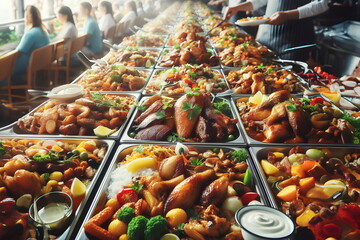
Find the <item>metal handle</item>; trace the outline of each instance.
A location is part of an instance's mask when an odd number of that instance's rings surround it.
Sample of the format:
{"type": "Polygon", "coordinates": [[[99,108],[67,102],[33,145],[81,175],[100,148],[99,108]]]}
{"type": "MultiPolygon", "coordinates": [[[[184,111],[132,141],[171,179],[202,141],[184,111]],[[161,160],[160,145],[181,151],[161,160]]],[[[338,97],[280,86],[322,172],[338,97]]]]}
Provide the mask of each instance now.
{"type": "Polygon", "coordinates": [[[87,68],[91,68],[92,64],[93,65],[92,63],[82,51],[78,51],[77,54],[76,54],[79,59],[87,68]]]}
{"type": "Polygon", "coordinates": [[[281,56],[288,53],[295,51],[304,49],[308,48],[312,48],[317,46],[317,44],[307,44],[309,45],[305,45],[289,48],[288,48],[284,50],[280,53],[279,52],[278,56],[281,56]]]}
{"type": "Polygon", "coordinates": [[[116,46],[110,43],[110,41],[109,41],[105,39],[104,38],[103,43],[104,45],[111,49],[115,50],[116,51],[120,49],[116,46]]]}
{"type": "Polygon", "coordinates": [[[207,35],[211,32],[211,31],[219,26],[223,23],[227,21],[228,20],[224,19],[221,21],[208,31],[204,34],[207,35]]]}

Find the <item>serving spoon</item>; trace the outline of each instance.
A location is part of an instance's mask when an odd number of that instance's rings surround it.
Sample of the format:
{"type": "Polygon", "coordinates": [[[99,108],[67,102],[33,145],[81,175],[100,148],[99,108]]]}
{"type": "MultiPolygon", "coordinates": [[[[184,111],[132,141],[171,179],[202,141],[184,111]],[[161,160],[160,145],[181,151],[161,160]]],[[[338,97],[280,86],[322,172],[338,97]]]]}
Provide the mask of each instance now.
{"type": "Polygon", "coordinates": [[[161,88],[158,92],[158,96],[159,94],[160,96],[165,89],[166,88],[173,86],[178,84],[178,82],[170,82],[172,83],[167,83],[161,86],[161,88]]]}
{"type": "Polygon", "coordinates": [[[117,45],[113,44],[111,44],[111,42],[109,40],[105,39],[103,40],[103,44],[107,47],[116,51],[120,50],[120,49],[117,45]]]}
{"type": "Polygon", "coordinates": [[[94,64],[102,68],[109,66],[109,63],[106,61],[102,59],[92,60],[89,59],[82,51],[78,51],[76,54],[81,62],[88,68],[91,68],[93,64],[94,64]]]}

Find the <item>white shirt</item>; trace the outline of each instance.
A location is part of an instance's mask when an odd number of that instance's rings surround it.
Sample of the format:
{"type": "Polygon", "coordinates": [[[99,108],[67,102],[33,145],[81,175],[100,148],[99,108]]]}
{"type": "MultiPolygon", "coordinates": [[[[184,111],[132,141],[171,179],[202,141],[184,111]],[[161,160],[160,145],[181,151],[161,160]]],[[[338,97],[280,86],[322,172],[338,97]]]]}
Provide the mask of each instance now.
{"type": "MultiPolygon", "coordinates": [[[[327,0],[312,0],[311,2],[302,6],[297,8],[299,12],[299,19],[307,18],[310,17],[318,15],[328,10],[329,9],[327,0]]],[[[248,1],[252,3],[253,9],[256,10],[266,5],[268,1],[269,0],[250,0],[248,1]]]]}
{"type": "Polygon", "coordinates": [[[139,16],[143,16],[145,13],[143,9],[141,8],[137,8],[137,12],[139,16]]]}
{"type": "Polygon", "coordinates": [[[111,14],[109,13],[105,15],[100,19],[99,26],[100,29],[105,35],[109,29],[114,26],[115,26],[115,22],[111,14]]]}
{"type": "MultiPolygon", "coordinates": [[[[56,37],[54,40],[67,39],[73,39],[77,37],[78,36],[78,32],[75,25],[74,24],[70,22],[66,22],[60,32],[56,37]]],[[[69,42],[68,40],[65,44],[65,49],[67,49],[69,42]]]]}
{"type": "Polygon", "coordinates": [[[128,28],[132,28],[135,24],[136,18],[137,17],[135,12],[133,11],[128,12],[121,20],[120,23],[130,22],[129,23],[128,28]]]}

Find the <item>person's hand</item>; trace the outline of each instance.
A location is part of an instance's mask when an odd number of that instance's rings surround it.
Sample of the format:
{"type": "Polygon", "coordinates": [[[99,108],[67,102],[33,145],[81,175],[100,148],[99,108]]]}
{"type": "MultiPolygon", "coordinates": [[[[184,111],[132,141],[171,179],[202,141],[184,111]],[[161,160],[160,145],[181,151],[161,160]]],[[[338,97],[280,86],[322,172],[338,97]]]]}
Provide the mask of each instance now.
{"type": "Polygon", "coordinates": [[[280,25],[284,23],[289,20],[289,17],[287,12],[282,12],[280,11],[275,13],[270,17],[270,21],[266,22],[269,24],[274,25],[280,25]]]}
{"type": "Polygon", "coordinates": [[[237,11],[235,7],[227,7],[224,14],[223,19],[225,20],[230,18],[237,13],[237,11]]]}

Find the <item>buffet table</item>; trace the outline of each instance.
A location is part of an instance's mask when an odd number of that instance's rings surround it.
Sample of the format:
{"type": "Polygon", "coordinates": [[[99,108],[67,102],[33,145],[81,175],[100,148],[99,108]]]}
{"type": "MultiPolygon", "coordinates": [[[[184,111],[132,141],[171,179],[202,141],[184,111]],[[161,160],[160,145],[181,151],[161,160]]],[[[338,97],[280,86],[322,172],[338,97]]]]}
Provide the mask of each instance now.
{"type": "Polygon", "coordinates": [[[238,27],[226,22],[219,24],[222,19],[201,2],[176,2],[132,36],[126,37],[119,46],[114,45],[109,53],[70,84],[57,92],[58,98],[49,100],[16,122],[0,130],[0,173],[4,179],[0,187],[0,222],[4,223],[0,230],[0,239],[45,239],[48,231],[51,239],[140,239],[196,239],[278,239],[359,239],[360,143],[360,115],[358,102],[360,79],[348,77],[339,79],[325,72],[321,68],[309,69],[305,63],[280,59],[273,51],[258,43],[238,27]],[[66,208],[58,217],[47,218],[44,211],[56,204],[66,208]],[[74,86],[83,90],[81,96],[59,100],[61,95],[68,94],[74,86]],[[50,194],[64,194],[63,198],[69,197],[71,204],[66,204],[50,194]],[[247,211],[253,211],[254,221],[243,220],[247,211]],[[267,209],[269,215],[260,215],[267,209]]]}

